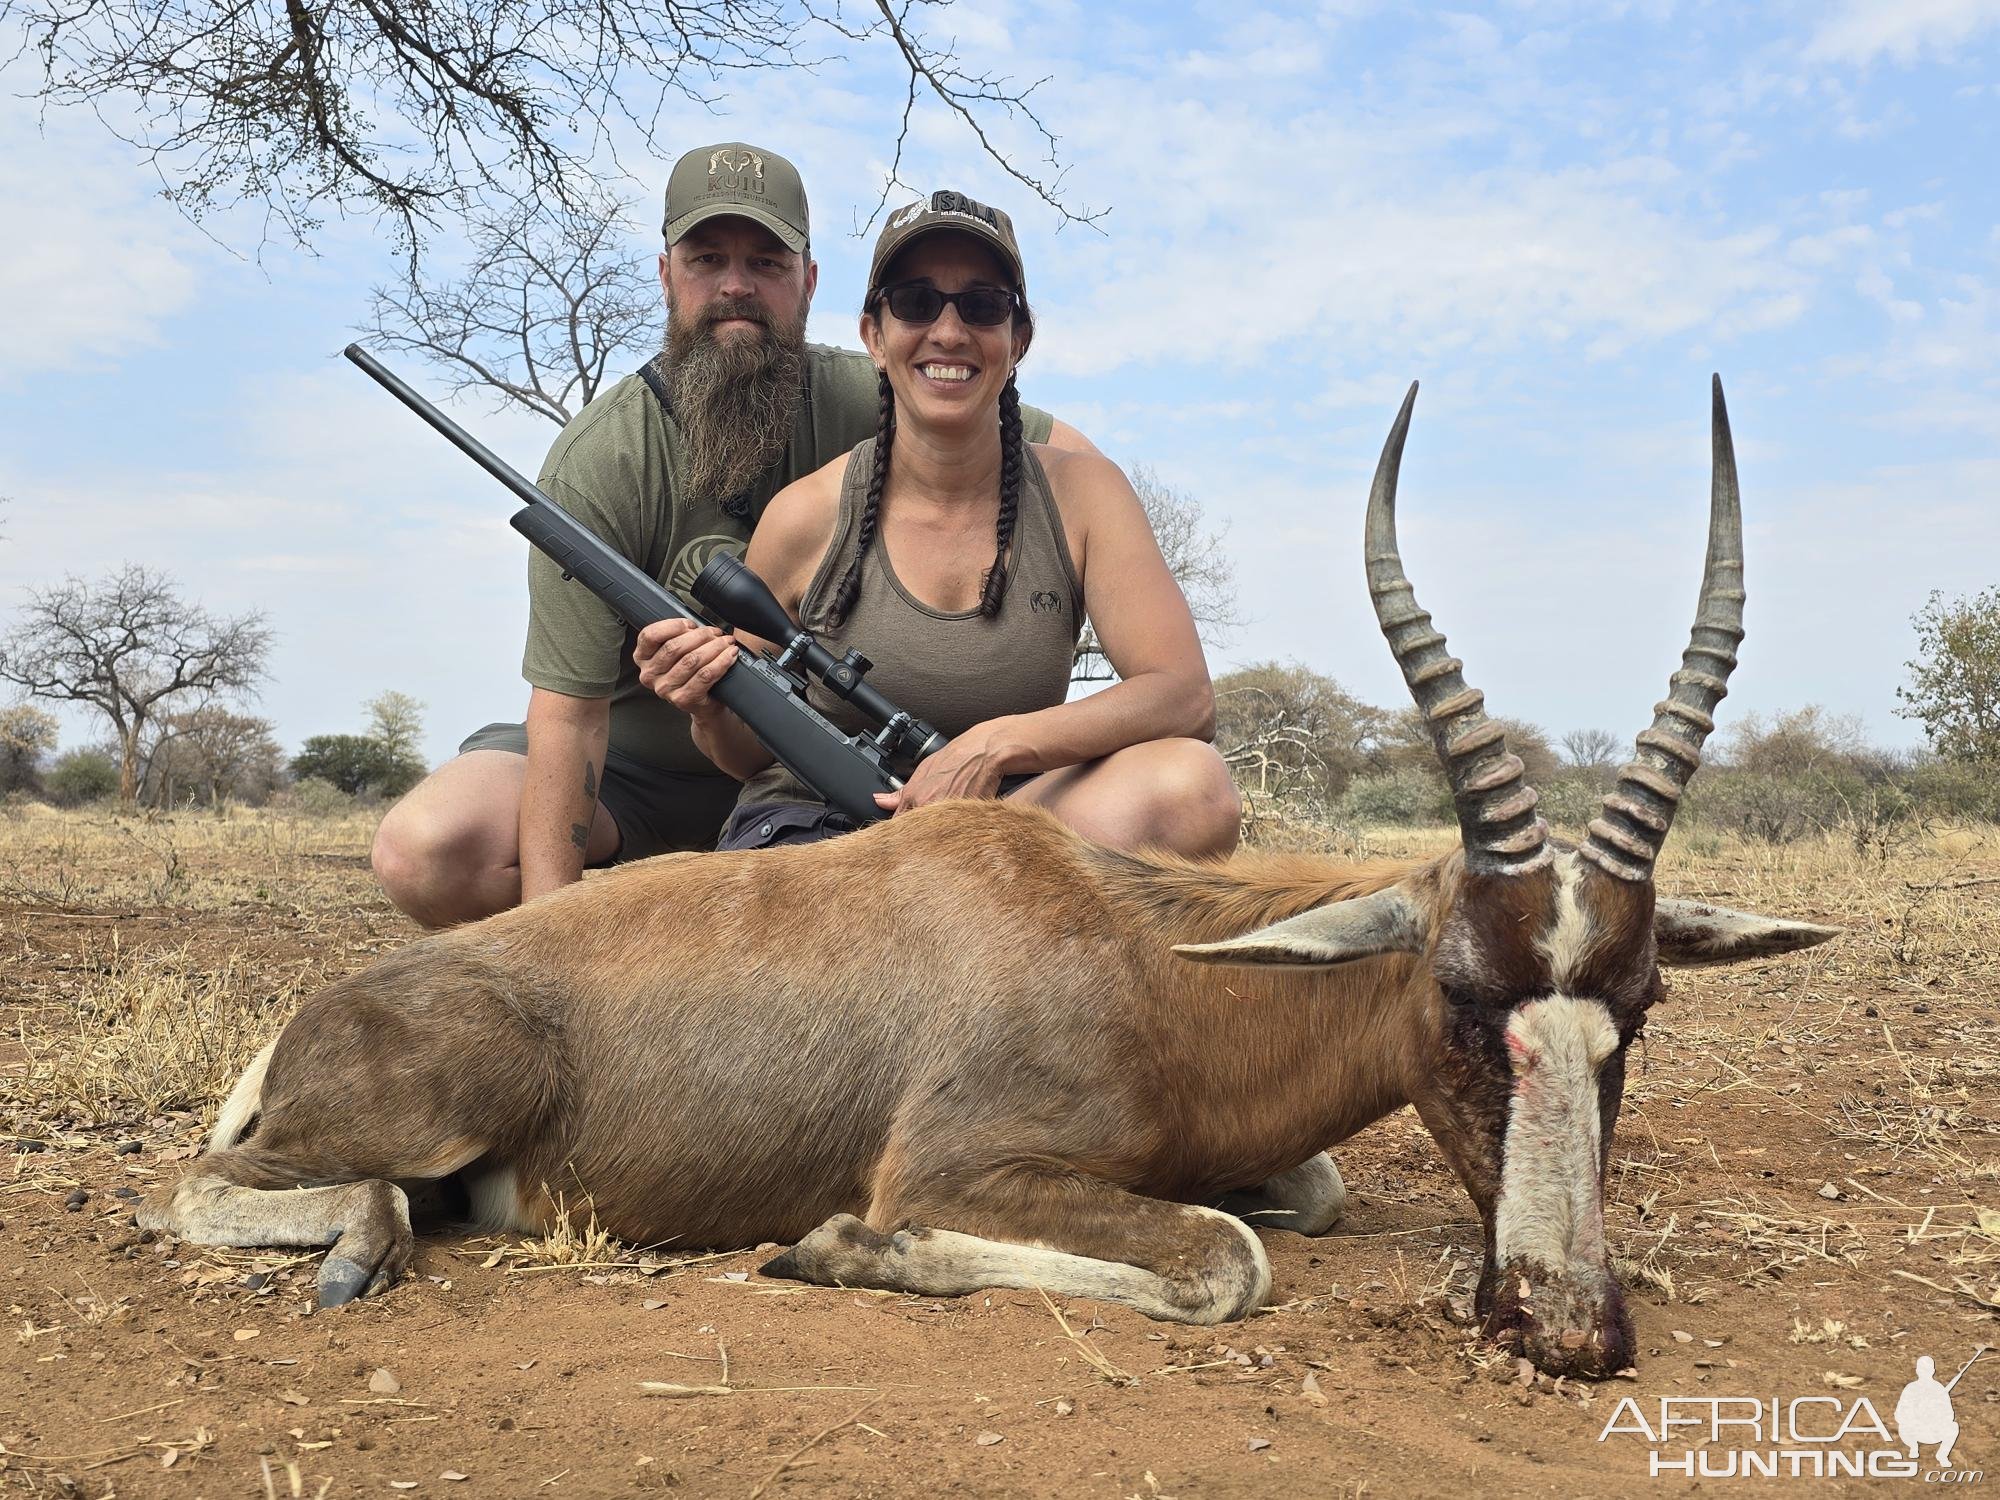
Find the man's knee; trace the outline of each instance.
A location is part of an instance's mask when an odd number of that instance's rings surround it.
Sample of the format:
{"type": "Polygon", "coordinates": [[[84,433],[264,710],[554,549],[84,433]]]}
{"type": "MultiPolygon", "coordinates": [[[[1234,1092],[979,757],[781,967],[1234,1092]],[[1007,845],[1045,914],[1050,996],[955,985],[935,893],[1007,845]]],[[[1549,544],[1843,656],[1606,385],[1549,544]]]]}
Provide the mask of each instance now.
{"type": "Polygon", "coordinates": [[[500,875],[515,862],[510,851],[501,849],[485,817],[448,806],[439,807],[414,792],[390,810],[379,826],[371,848],[370,867],[393,904],[419,922],[436,927],[489,915],[510,903],[496,898],[500,875]]]}

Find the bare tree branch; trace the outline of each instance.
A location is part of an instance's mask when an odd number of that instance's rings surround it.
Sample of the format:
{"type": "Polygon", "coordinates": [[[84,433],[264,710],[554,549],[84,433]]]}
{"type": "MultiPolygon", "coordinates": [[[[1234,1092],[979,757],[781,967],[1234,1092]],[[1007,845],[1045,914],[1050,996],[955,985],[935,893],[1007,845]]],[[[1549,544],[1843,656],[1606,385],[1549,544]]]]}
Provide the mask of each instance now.
{"type": "Polygon", "coordinates": [[[873,0],[882,20],[862,30],[851,30],[840,23],[838,5],[830,18],[821,12],[817,19],[858,41],[885,32],[909,68],[908,87],[894,147],[892,163],[883,191],[859,232],[870,230],[887,203],[889,193],[897,183],[920,83],[975,135],[983,151],[1066,222],[1095,226],[1109,210],[1073,208],[1061,197],[1062,166],[1056,149],[1060,143],[1028,100],[1047,78],[1020,87],[1005,77],[967,71],[954,49],[955,41],[936,43],[919,34],[908,22],[912,11],[918,4],[943,9],[951,0],[873,0]],[[1022,117],[1041,139],[1049,176],[1041,177],[1019,168],[989,135],[984,120],[995,112],[1007,118],[1022,117]]]}
{"type": "Polygon", "coordinates": [[[374,289],[370,324],[358,331],[380,349],[415,353],[446,370],[455,393],[481,388],[562,426],[595,395],[614,359],[658,343],[662,309],[659,285],[626,240],[633,228],[611,203],[599,198],[573,213],[545,214],[532,204],[511,204],[473,230],[474,257],[460,279],[433,284],[421,268],[405,264],[399,284],[374,289]]]}
{"type": "MultiPolygon", "coordinates": [[[[1035,86],[965,69],[951,48],[910,27],[911,8],[947,0],[879,0],[869,25],[847,23],[836,0],[363,0],[0,0],[0,21],[12,21],[42,75],[35,95],[47,105],[89,107],[157,170],[168,195],[193,221],[240,202],[264,205],[267,227],[307,246],[327,215],[379,217],[412,259],[428,234],[489,193],[574,213],[587,207],[595,181],[590,164],[626,124],[653,150],[663,108],[674,97],[715,105],[714,83],[736,71],[820,66],[814,40],[893,49],[908,73],[910,102],[921,88],[937,99],[1002,167],[1070,221],[1090,222],[1099,215],[1064,202],[1055,138],[1027,102],[1035,86]],[[1030,123],[1046,147],[1046,170],[1017,169],[988,127],[1018,114],[1030,123]]],[[[911,114],[907,102],[896,143],[899,161],[911,114]]]]}
{"type": "MultiPolygon", "coordinates": [[[[1136,465],[1130,477],[1173,578],[1179,584],[1204,643],[1213,648],[1243,623],[1237,605],[1233,565],[1224,548],[1223,531],[1206,529],[1199,501],[1166,485],[1148,467],[1136,465]]],[[[1075,648],[1071,681],[1108,681],[1115,675],[1091,626],[1087,622],[1075,648]]]]}

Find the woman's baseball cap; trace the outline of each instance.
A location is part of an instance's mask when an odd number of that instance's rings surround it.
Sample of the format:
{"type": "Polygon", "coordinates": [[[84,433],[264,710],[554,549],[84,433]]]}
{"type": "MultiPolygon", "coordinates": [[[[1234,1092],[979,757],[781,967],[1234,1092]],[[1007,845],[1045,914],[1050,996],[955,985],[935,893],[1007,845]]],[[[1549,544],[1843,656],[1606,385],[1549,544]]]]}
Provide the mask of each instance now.
{"type": "Polygon", "coordinates": [[[879,287],[884,269],[895,256],[917,239],[935,231],[950,230],[972,235],[993,250],[1012,277],[1015,291],[1026,297],[1024,265],[1009,215],[952,190],[938,190],[897,210],[890,217],[876,243],[871,262],[868,283],[871,290],[879,287]]]}

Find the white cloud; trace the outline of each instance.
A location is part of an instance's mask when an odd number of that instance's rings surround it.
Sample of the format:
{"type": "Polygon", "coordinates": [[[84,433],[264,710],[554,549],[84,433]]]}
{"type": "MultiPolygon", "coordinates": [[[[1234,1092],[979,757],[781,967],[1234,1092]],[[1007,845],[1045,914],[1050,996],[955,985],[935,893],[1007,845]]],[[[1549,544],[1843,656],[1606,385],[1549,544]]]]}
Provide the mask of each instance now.
{"type": "Polygon", "coordinates": [[[1524,346],[1579,345],[1594,359],[1694,329],[1734,332],[1781,325],[1799,315],[1803,277],[1785,261],[1775,229],[1752,225],[1725,232],[1653,205],[1623,167],[1608,173],[1505,171],[1471,175],[1413,170],[1377,183],[1357,155],[1291,170],[1282,192],[1260,194],[1253,171],[1218,186],[1204,164],[1194,162],[1178,181],[1145,183],[1139,190],[1158,197],[1210,202],[1211,211],[1195,222],[1150,226],[1094,253],[1083,278],[1091,291],[1048,321],[1046,359],[1064,374],[1099,375],[1131,365],[1197,358],[1204,365],[1252,366],[1270,358],[1355,361],[1390,351],[1410,357],[1470,349],[1490,354],[1524,346]]]}
{"type": "Polygon", "coordinates": [[[1806,57],[1813,61],[1867,65],[1884,56],[1904,66],[1930,55],[1949,62],[1957,49],[2000,24],[2000,5],[1991,0],[1846,0],[1830,15],[1824,18],[1806,46],[1806,57]]]}
{"type": "Polygon", "coordinates": [[[158,342],[160,324],[189,303],[196,285],[194,234],[172,209],[140,192],[127,150],[109,141],[95,119],[53,113],[41,124],[22,100],[0,100],[0,121],[10,145],[0,156],[0,203],[6,203],[10,227],[0,238],[0,305],[8,310],[0,323],[0,383],[39,372],[103,367],[135,344],[158,342]]]}

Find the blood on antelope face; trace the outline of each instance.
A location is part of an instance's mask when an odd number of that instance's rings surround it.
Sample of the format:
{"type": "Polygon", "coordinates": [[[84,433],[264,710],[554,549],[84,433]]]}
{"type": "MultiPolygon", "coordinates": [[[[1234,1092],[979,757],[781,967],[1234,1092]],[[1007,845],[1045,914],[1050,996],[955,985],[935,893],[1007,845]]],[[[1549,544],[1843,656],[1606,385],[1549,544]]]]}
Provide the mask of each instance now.
{"type": "Polygon", "coordinates": [[[1417,1083],[1415,1104],[1478,1207],[1486,1225],[1487,1255],[1475,1302],[1488,1330],[1556,1373],[1606,1375],[1631,1359],[1631,1327],[1608,1263],[1603,1223],[1604,1172],[1623,1089],[1625,1052],[1661,991],[1653,936],[1651,886],[1614,881],[1571,849],[1553,849],[1545,864],[1524,876],[1465,876],[1437,931],[1429,968],[1436,988],[1428,1076],[1417,1083]]]}
{"type": "Polygon", "coordinates": [[[1604,1171],[1623,1090],[1625,1052],[1661,991],[1660,964],[1716,964],[1792,951],[1836,935],[1832,928],[1656,898],[1652,871],[1679,799],[1694,771],[1742,637],[1741,521],[1729,428],[1718,379],[1714,391],[1714,464],[1707,559],[1695,623],[1681,667],[1581,845],[1563,846],[1550,837],[1520,762],[1416,598],[1399,556],[1394,512],[1398,470],[1416,392],[1413,385],[1383,451],[1368,504],[1366,570],[1379,621],[1432,737],[1453,794],[1463,846],[1446,866],[1374,894],[1317,908],[1234,940],[1177,950],[1202,962],[1331,965],[1397,952],[1426,954],[1429,967],[1408,994],[1420,1063],[1410,1083],[1411,1099],[1483,1216],[1488,1254],[1476,1302],[1488,1328],[1550,1373],[1607,1376],[1631,1362],[1632,1331],[1607,1255],[1603,1217],[1604,1171]]]}

